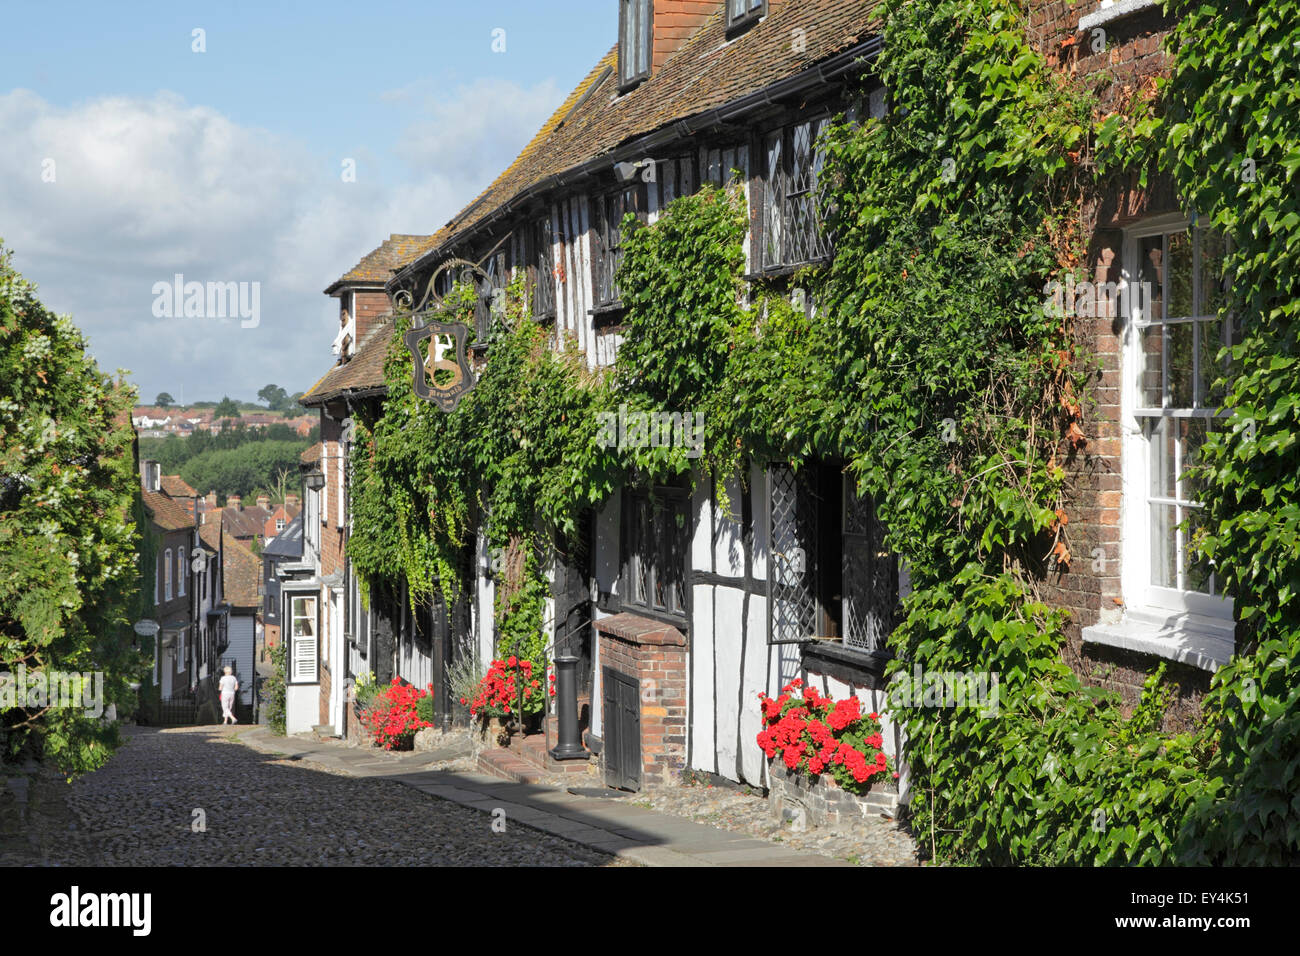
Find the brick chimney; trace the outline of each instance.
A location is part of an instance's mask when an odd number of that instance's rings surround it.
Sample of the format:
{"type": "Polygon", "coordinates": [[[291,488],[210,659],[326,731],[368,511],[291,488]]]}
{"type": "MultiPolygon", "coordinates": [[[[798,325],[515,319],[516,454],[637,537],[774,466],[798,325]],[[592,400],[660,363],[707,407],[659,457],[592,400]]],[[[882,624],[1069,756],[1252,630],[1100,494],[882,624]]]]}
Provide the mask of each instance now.
{"type": "Polygon", "coordinates": [[[724,5],[720,0],[655,0],[653,7],[653,28],[652,75],[714,14],[724,5]]]}
{"type": "Polygon", "coordinates": [[[158,460],[145,459],[140,462],[140,470],[141,486],[143,490],[158,492],[160,488],[161,469],[158,460]]]}
{"type": "Polygon", "coordinates": [[[213,490],[208,493],[205,497],[205,508],[209,510],[215,510],[218,505],[217,493],[213,490]]]}
{"type": "Polygon", "coordinates": [[[286,507],[296,508],[300,508],[300,497],[296,494],[286,494],[284,503],[286,507]]]}
{"type": "Polygon", "coordinates": [[[242,511],[242,496],[238,495],[228,495],[226,501],[226,507],[235,509],[237,511],[242,511]]]}
{"type": "Polygon", "coordinates": [[[258,496],[256,500],[257,506],[265,510],[269,510],[270,506],[270,499],[268,495],[263,494],[258,496]]]}
{"type": "Polygon", "coordinates": [[[353,354],[372,330],[382,321],[384,316],[391,312],[391,303],[387,294],[381,290],[357,290],[353,293],[355,329],[355,339],[352,346],[353,354]]]}

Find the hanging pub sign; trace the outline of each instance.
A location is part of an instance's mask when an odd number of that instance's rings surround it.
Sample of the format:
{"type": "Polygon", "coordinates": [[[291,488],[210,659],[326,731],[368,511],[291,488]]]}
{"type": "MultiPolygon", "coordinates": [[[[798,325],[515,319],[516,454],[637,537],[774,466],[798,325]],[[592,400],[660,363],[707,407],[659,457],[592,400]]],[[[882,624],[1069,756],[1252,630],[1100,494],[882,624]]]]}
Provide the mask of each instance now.
{"type": "MultiPolygon", "coordinates": [[[[454,270],[459,281],[490,282],[490,278],[478,265],[461,259],[452,259],[440,265],[430,278],[421,302],[411,313],[412,328],[402,337],[413,359],[413,386],[417,395],[436,404],[445,412],[453,411],[461,399],[474,388],[475,377],[466,355],[469,330],[463,322],[445,320],[453,311],[436,289],[444,274],[454,270]]],[[[395,297],[399,309],[404,298],[408,305],[413,301],[409,292],[401,291],[395,297]]]]}

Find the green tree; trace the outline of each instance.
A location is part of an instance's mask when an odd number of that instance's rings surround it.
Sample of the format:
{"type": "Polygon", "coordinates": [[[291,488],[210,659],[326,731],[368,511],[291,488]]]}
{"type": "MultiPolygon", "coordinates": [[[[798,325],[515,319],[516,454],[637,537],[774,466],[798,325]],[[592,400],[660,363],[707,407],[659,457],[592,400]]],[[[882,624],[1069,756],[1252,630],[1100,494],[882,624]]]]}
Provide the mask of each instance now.
{"type": "Polygon", "coordinates": [[[286,391],[278,385],[268,384],[257,393],[259,399],[265,402],[269,410],[282,410],[288,407],[289,397],[286,391]]]}
{"type": "Polygon", "coordinates": [[[160,392],[155,399],[155,404],[160,407],[165,408],[169,407],[174,403],[174,399],[168,392],[160,392]]]}
{"type": "Polygon", "coordinates": [[[223,396],[223,399],[216,406],[213,414],[214,420],[227,419],[233,419],[238,420],[240,417],[240,409],[238,403],[228,396],[223,396]]]}
{"type": "Polygon", "coordinates": [[[182,478],[196,488],[214,488],[225,494],[251,495],[257,488],[273,488],[281,471],[296,472],[300,454],[305,446],[301,440],[289,441],[259,441],[249,442],[235,448],[210,450],[186,462],[181,471],[182,478]]]}
{"type": "MultiPolygon", "coordinates": [[[[0,672],[50,672],[102,674],[102,703],[130,707],[134,699],[128,685],[144,668],[130,624],[144,612],[139,522],[144,518],[137,489],[129,414],[136,396],[127,385],[104,376],[86,352],[85,338],[68,318],[55,315],[37,300],[35,287],[12,269],[9,254],[0,246],[0,491],[0,672]]],[[[71,774],[101,765],[118,742],[116,723],[104,722],[95,707],[56,705],[29,685],[19,700],[14,684],[0,688],[0,757],[13,757],[24,751],[47,760],[71,774]]]]}

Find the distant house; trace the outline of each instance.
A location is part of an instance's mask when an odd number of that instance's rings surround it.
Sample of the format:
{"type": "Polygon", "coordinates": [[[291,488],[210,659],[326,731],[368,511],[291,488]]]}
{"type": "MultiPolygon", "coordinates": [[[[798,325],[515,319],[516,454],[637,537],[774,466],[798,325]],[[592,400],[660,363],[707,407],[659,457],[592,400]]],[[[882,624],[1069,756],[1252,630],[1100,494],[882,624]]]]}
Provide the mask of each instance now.
{"type": "Polygon", "coordinates": [[[262,579],[264,592],[263,599],[263,620],[264,638],[259,651],[259,661],[265,660],[266,651],[280,644],[282,622],[280,600],[281,595],[279,571],[282,564],[292,564],[301,561],[303,550],[303,523],[301,515],[297,515],[275,536],[268,541],[261,553],[263,565],[262,579]]]}
{"type": "Polygon", "coordinates": [[[153,618],[162,628],[157,635],[152,680],[162,700],[189,695],[193,681],[198,679],[193,645],[195,634],[189,584],[189,551],[196,534],[192,517],[162,490],[157,461],[145,460],[141,462],[142,500],[150,521],[149,530],[156,548],[154,581],[153,618]]]}
{"type": "Polygon", "coordinates": [[[222,511],[222,524],[223,530],[245,546],[251,548],[255,542],[259,548],[266,542],[266,527],[273,514],[269,507],[269,499],[262,498],[256,506],[243,507],[242,496],[230,494],[227,498],[226,506],[222,511]],[[261,501],[267,501],[267,506],[262,505],[261,501]]]}

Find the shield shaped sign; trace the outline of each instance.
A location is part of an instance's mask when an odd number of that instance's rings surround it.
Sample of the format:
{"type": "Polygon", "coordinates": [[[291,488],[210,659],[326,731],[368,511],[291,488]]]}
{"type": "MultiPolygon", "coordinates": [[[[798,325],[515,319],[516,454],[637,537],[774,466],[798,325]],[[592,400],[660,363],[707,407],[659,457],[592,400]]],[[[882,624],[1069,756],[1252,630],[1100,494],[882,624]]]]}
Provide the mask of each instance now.
{"type": "Polygon", "coordinates": [[[466,357],[467,328],[463,323],[431,321],[414,327],[403,336],[404,342],[412,354],[415,392],[421,397],[434,402],[445,412],[453,411],[462,397],[470,391],[474,384],[474,375],[466,357]],[[427,341],[427,346],[422,350],[421,342],[427,341]]]}

